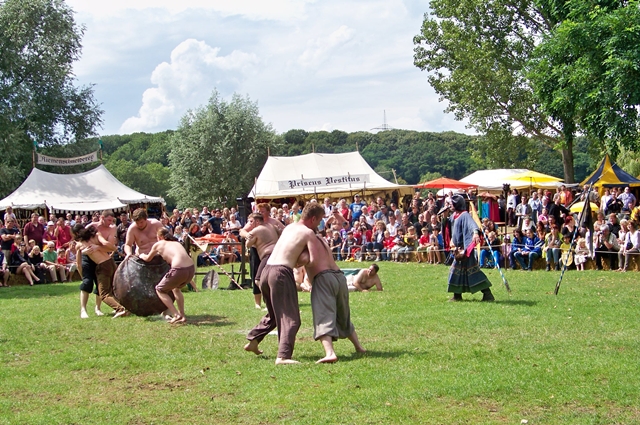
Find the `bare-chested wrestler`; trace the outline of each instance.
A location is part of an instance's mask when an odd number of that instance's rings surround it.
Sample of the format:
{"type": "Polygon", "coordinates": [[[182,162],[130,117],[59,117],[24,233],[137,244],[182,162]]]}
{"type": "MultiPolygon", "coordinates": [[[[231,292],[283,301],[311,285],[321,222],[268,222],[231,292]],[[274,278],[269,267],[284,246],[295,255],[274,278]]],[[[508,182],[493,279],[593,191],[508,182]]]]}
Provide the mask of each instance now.
{"type": "MultiPolygon", "coordinates": [[[[255,248],[260,262],[254,273],[254,294],[255,308],[261,309],[261,293],[259,289],[259,282],[261,273],[278,239],[278,233],[274,226],[265,223],[263,214],[258,213],[254,213],[249,215],[246,226],[240,230],[240,235],[246,238],[246,244],[247,248],[255,248]]],[[[256,267],[254,262],[253,267],[256,267]]]]}
{"type": "Polygon", "coordinates": [[[354,291],[367,292],[374,287],[379,291],[384,291],[378,274],[379,268],[377,264],[372,264],[369,268],[360,270],[360,272],[354,277],[352,286],[354,291]]]}
{"type": "Polygon", "coordinates": [[[149,219],[146,209],[142,208],[138,208],[133,212],[132,217],[134,224],[128,227],[124,248],[126,256],[135,254],[139,255],[145,253],[149,253],[154,244],[157,242],[157,232],[163,227],[161,222],[155,219],[149,219]],[[134,252],[134,243],[136,247],[134,252]]]}
{"type": "MultiPolygon", "coordinates": [[[[96,264],[88,254],[77,251],[76,254],[77,258],[81,258],[81,267],[77,268],[81,271],[82,280],[80,288],[81,318],[89,318],[86,309],[89,297],[91,292],[96,293],[96,300],[95,313],[98,317],[103,315],[101,309],[102,297],[100,293],[96,275],[96,264]]],[[[88,250],[95,249],[99,249],[110,256],[117,248],[115,217],[112,210],[104,210],[100,216],[98,221],[89,223],[86,227],[94,227],[99,234],[107,243],[103,245],[94,245],[88,250]]]]}
{"type": "Polygon", "coordinates": [[[171,267],[171,268],[155,288],[156,292],[158,296],[166,306],[172,317],[169,323],[186,323],[186,317],[184,309],[184,298],[181,289],[189,283],[193,278],[195,274],[195,266],[191,257],[184,248],[182,244],[170,234],[168,229],[163,227],[157,231],[157,241],[152,247],[148,254],[140,254],[138,257],[144,261],[148,261],[156,255],[160,255],[171,267]],[[179,309],[175,308],[173,301],[169,295],[172,291],[179,309]]]}
{"type": "Polygon", "coordinates": [[[348,338],[353,344],[357,352],[362,353],[367,352],[359,341],[354,327],[350,320],[349,293],[345,276],[334,261],[332,251],[319,234],[311,244],[308,252],[316,254],[310,256],[310,261],[305,266],[309,279],[312,283],[311,299],[314,327],[314,340],[320,340],[326,355],[315,363],[335,363],[338,359],[333,346],[333,341],[342,338],[348,338]]]}
{"type": "Polygon", "coordinates": [[[317,250],[315,230],[324,216],[324,209],[319,204],[309,204],[302,214],[300,221],[290,225],[284,229],[269,258],[262,272],[260,286],[268,312],[257,326],[252,329],[247,336],[249,343],[243,348],[258,355],[263,352],[257,347],[267,334],[277,327],[278,331],[278,353],[275,364],[288,364],[299,363],[291,358],[294,351],[295,337],[300,326],[300,316],[297,291],[293,271],[297,264],[299,257],[303,257],[305,263],[313,259],[317,252],[312,252],[312,247],[317,250]],[[304,250],[309,250],[309,254],[302,255],[304,250]]]}
{"type": "Polygon", "coordinates": [[[113,277],[117,268],[115,262],[110,254],[100,247],[105,247],[110,244],[97,230],[97,226],[90,226],[85,228],[82,224],[76,224],[72,230],[74,238],[76,242],[77,256],[77,265],[82,274],[82,262],[81,257],[83,254],[89,256],[96,265],[95,271],[99,292],[102,299],[105,303],[114,309],[115,313],[114,318],[128,315],[126,309],[116,301],[113,295],[113,277]]]}

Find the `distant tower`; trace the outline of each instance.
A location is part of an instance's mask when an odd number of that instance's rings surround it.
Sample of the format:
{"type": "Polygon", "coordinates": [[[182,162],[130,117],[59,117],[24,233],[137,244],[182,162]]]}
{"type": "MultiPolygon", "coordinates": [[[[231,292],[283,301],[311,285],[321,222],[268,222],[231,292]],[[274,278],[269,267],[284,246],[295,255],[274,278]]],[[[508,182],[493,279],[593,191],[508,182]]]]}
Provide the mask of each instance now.
{"type": "Polygon", "coordinates": [[[386,115],[386,110],[383,111],[384,115],[384,121],[382,125],[377,127],[372,128],[371,130],[377,130],[382,131],[391,130],[395,129],[387,124],[386,115]]]}

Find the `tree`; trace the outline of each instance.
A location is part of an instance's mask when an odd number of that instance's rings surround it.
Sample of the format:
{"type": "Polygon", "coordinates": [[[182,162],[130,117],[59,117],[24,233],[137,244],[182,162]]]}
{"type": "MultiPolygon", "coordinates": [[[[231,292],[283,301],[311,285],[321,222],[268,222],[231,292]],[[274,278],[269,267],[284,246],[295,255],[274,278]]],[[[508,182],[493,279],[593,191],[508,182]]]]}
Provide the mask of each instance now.
{"type": "Polygon", "coordinates": [[[207,105],[186,113],[182,118],[179,127],[171,139],[172,148],[169,158],[171,172],[170,181],[171,187],[169,192],[177,201],[179,207],[192,206],[234,204],[236,197],[247,195],[267,159],[268,148],[277,148],[280,142],[270,124],[265,124],[259,115],[258,105],[248,98],[234,94],[230,102],[225,101],[215,89],[207,105]]]}
{"type": "Polygon", "coordinates": [[[581,132],[604,144],[615,157],[621,146],[632,151],[640,146],[640,43],[640,5],[638,1],[622,1],[610,0],[597,2],[590,0],[574,1],[538,0],[541,7],[552,11],[553,19],[559,22],[544,38],[534,51],[529,74],[536,95],[549,115],[558,120],[573,121],[581,132]]]}
{"type": "Polygon", "coordinates": [[[530,0],[432,0],[430,4],[431,12],[425,16],[420,34],[414,37],[414,65],[429,72],[428,80],[438,94],[449,102],[446,112],[453,112],[458,120],[468,119],[471,126],[481,133],[498,149],[510,149],[524,137],[534,139],[562,152],[565,178],[566,182],[573,182],[573,138],[576,129],[572,121],[565,122],[561,118],[553,119],[542,109],[527,77],[527,65],[538,40],[552,30],[554,23],[552,17],[533,5],[530,0]]]}
{"type": "Polygon", "coordinates": [[[91,87],[76,87],[71,65],[79,58],[84,27],[75,23],[72,10],[61,0],[0,0],[0,148],[3,153],[0,166],[7,179],[0,178],[0,193],[5,194],[17,186],[31,169],[31,153],[33,142],[48,146],[67,143],[74,140],[79,140],[95,134],[95,130],[101,123],[101,111],[98,106],[91,87]]]}

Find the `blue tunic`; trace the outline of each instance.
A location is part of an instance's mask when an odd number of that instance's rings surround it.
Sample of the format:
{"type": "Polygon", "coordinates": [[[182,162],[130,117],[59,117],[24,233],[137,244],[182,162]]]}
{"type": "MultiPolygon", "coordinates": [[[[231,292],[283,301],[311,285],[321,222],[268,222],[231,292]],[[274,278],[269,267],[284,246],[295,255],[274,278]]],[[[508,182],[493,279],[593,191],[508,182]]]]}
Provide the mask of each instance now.
{"type": "MultiPolygon", "coordinates": [[[[474,248],[470,256],[460,260],[454,260],[450,270],[448,285],[448,292],[460,294],[466,292],[475,293],[492,286],[490,282],[479,266],[476,250],[474,248]]],[[[464,212],[456,218],[452,225],[452,242],[458,248],[466,249],[472,243],[474,235],[479,228],[471,216],[468,212],[464,212]]]]}

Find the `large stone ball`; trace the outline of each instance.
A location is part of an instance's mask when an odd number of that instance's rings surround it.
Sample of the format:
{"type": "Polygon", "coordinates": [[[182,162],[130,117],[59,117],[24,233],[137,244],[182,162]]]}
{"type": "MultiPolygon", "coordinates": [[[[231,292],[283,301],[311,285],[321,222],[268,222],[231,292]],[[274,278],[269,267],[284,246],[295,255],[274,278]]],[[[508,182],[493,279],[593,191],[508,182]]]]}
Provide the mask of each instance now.
{"type": "MultiPolygon", "coordinates": [[[[167,308],[155,293],[155,287],[169,270],[170,266],[159,256],[155,256],[151,261],[147,262],[143,261],[136,256],[130,256],[124,259],[116,270],[113,281],[114,295],[118,302],[128,310],[138,316],[148,316],[162,313],[167,308]]],[[[173,299],[173,293],[169,294],[173,299]]]]}

